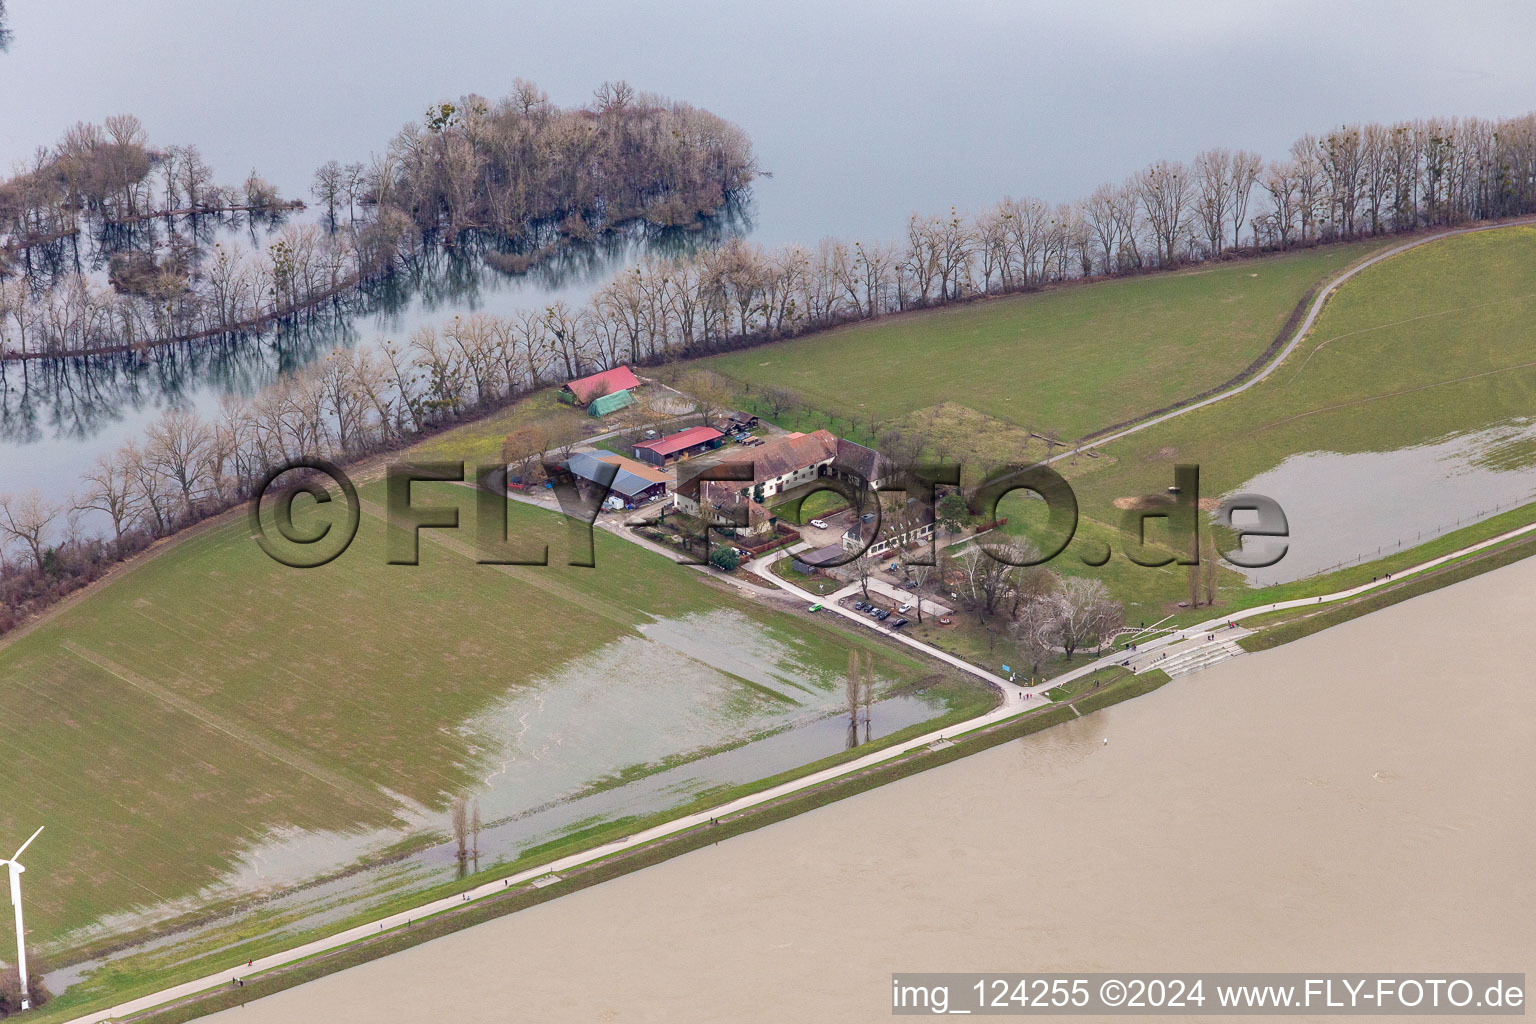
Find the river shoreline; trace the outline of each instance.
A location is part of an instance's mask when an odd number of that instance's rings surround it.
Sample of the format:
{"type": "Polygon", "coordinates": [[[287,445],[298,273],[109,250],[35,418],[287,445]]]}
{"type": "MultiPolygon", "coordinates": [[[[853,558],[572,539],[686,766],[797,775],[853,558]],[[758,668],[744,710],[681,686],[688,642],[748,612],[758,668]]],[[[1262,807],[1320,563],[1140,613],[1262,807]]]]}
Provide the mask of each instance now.
{"type": "Polygon", "coordinates": [[[488,1019],[511,999],[539,1020],[747,1020],[771,1005],[780,1019],[885,1020],[889,974],[897,970],[1150,970],[1529,969],[1536,947],[1521,929],[1536,901],[1523,866],[1534,852],[1520,809],[1536,775],[1527,758],[1534,709],[1517,667],[1536,657],[1536,638],[1524,629],[1536,564],[1526,560],[1259,657],[1238,659],[1131,702],[814,813],[246,1007],[245,1020],[488,1019]],[[438,997],[413,1012],[409,995],[431,977],[438,997]],[[579,960],[591,984],[569,985],[570,964],[579,960]],[[1176,959],[1160,955],[1171,935],[1180,936],[1176,959]],[[603,956],[583,954],[601,933],[603,956]]]}

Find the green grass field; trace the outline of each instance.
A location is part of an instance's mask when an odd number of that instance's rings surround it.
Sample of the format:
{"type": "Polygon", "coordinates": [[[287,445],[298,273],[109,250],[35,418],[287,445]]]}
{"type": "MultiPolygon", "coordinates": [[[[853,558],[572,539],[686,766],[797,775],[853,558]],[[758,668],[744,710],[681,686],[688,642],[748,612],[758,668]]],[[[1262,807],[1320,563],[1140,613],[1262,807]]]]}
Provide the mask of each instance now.
{"type": "MultiPolygon", "coordinates": [[[[47,824],[47,839],[29,852],[28,924],[35,943],[57,957],[71,946],[60,937],[105,916],[175,904],[220,881],[242,852],[292,830],[359,835],[426,819],[446,831],[449,800],[476,790],[497,739],[467,726],[521,690],[570,673],[620,642],[639,659],[612,696],[629,713],[644,713],[624,691],[639,679],[661,693],[707,683],[727,740],[792,709],[834,704],[850,646],[870,648],[882,686],[896,691],[935,680],[935,669],[814,616],[790,617],[704,583],[694,571],[598,530],[595,571],[561,565],[563,525],[550,513],[513,503],[512,530],[552,540],[549,568],[475,565],[472,491],[446,485],[418,486],[418,502],[459,504],[465,525],[458,533],[423,532],[420,566],[386,566],[382,483],[364,485],[362,529],[345,555],[321,569],[288,569],[261,554],[240,516],[197,531],[0,649],[0,741],[8,766],[0,782],[0,836],[47,824]],[[749,669],[718,655],[656,640],[641,630],[703,615],[729,615],[749,669]]],[[[655,713],[699,712],[690,693],[675,693],[655,713]]],[[[653,730],[668,737],[675,725],[662,717],[653,730]]]]}
{"type": "MultiPolygon", "coordinates": [[[[1337,292],[1307,339],[1273,375],[1245,393],[1106,446],[1102,460],[1075,468],[1072,476],[1080,504],[1091,515],[1103,515],[1116,498],[1160,492],[1170,484],[1175,462],[1198,463],[1203,496],[1230,492],[1294,454],[1305,452],[1363,453],[1393,451],[1495,426],[1529,421],[1536,406],[1536,228],[1517,227],[1456,237],[1422,246],[1370,268],[1337,292]]],[[[1487,454],[1486,463],[1506,471],[1528,468],[1536,459],[1529,446],[1514,445],[1487,454]]],[[[1470,541],[1497,531],[1492,525],[1461,535],[1470,541]]],[[[1396,561],[1420,559],[1404,552],[1396,561]]]]}
{"type": "MultiPolygon", "coordinates": [[[[716,371],[737,383],[749,403],[753,388],[774,385],[793,389],[807,406],[837,414],[836,428],[849,436],[872,437],[871,423],[951,421],[954,413],[940,408],[947,402],[1002,423],[1070,439],[1152,410],[1230,379],[1267,349],[1305,292],[1379,245],[1361,243],[1174,273],[1117,280],[981,302],[956,308],[898,316],[698,361],[695,365],[716,371]]],[[[819,420],[796,412],[783,424],[804,429],[819,420]]],[[[950,456],[967,452],[962,436],[950,456]]],[[[975,435],[980,422],[956,433],[975,435]]]]}
{"type": "MultiPolygon", "coordinates": [[[[559,672],[582,674],[619,646],[659,658],[636,671],[664,688],[682,663],[720,689],[719,715],[744,728],[784,707],[831,698],[851,645],[872,649],[882,683],[894,691],[931,681],[932,667],[841,627],[830,617],[770,612],[607,532],[596,532],[598,570],[565,567],[554,516],[514,504],[512,529],[552,539],[550,568],[476,566],[471,491],[439,484],[419,489],[426,500],[459,504],[465,525],[457,534],[424,533],[419,567],[386,566],[381,484],[364,485],[363,531],[344,557],[318,570],[290,570],[260,553],[239,516],[191,533],[0,649],[0,741],[9,769],[0,779],[0,836],[26,834],[45,821],[49,839],[29,852],[28,929],[47,952],[68,953],[68,931],[111,916],[188,900],[226,876],[242,852],[291,831],[366,834],[437,816],[486,774],[485,740],[466,725],[559,672]],[[761,674],[717,660],[715,652],[666,650],[647,628],[724,611],[743,624],[730,639],[773,663],[761,674]]],[[[880,423],[925,424],[953,456],[999,461],[1038,454],[1029,431],[1075,437],[1226,381],[1264,351],[1306,291],[1377,246],[1362,244],[1039,293],[881,321],[700,361],[749,389],[779,383],[841,418],[840,433],[869,441],[880,423]]],[[[1165,489],[1175,462],[1198,461],[1205,495],[1226,491],[1299,451],[1383,451],[1530,416],[1536,398],[1536,230],[1522,227],[1434,242],[1371,268],[1340,291],[1305,343],[1272,377],[1242,395],[1105,447],[1103,456],[1060,466],[1076,487],[1084,522],[1058,570],[1104,578],[1134,621],[1160,619],[1187,591],[1184,570],[1134,567],[1120,554],[1113,499],[1165,489]],[[1082,562],[1107,543],[1116,554],[1101,570],[1082,562]]],[[[420,445],[415,457],[494,461],[505,433],[528,417],[567,415],[544,395],[420,445]]],[[[1371,576],[1369,564],[1260,593],[1229,572],[1221,580],[1225,608],[1319,591],[1371,576]]],[[[1012,658],[1012,647],[995,631],[914,625],[913,631],[988,666],[1012,658]]],[[[1524,508],[1376,564],[1397,564],[1531,517],[1524,508]]],[[[1489,453],[1497,465],[1518,469],[1536,461],[1536,443],[1489,453]]],[[[589,777],[588,784],[653,762],[640,756],[589,777]]],[[[1032,509],[1009,503],[1010,532],[1026,530],[1032,509]]],[[[798,410],[786,425],[810,428],[819,413],[798,410]]]]}
{"type": "MultiPolygon", "coordinates": [[[[1528,416],[1536,410],[1536,228],[1519,227],[1454,237],[1422,246],[1367,269],[1335,294],[1307,339],[1274,374],[1247,392],[1107,446],[1113,465],[1088,467],[1074,482],[1083,494],[1112,496],[1158,492],[1170,482],[1172,461],[1197,461],[1202,467],[1202,492],[1214,494],[1236,486],[1294,453],[1319,450],[1344,453],[1391,450],[1528,416]]],[[[1532,451],[1502,453],[1508,469],[1530,463],[1532,451]]]]}
{"type": "MultiPolygon", "coordinates": [[[[1362,245],[1019,297],[880,321],[701,361],[736,382],[759,415],[768,413],[750,389],[776,383],[795,389],[812,408],[789,409],[779,419],[802,430],[826,425],[868,442],[878,423],[904,423],[939,437],[940,456],[994,463],[1048,452],[1031,431],[1072,438],[1197,393],[1235,374],[1265,348],[1303,293],[1378,246],[1362,245]]],[[[1199,463],[1205,497],[1227,492],[1297,452],[1381,452],[1532,417],[1536,397],[1536,229],[1519,227],[1450,238],[1414,249],[1366,270],[1335,294],[1307,339],[1269,379],[1241,395],[1057,465],[1075,486],[1082,518],[1076,540],[1051,566],[1060,572],[1101,578],[1126,605],[1129,621],[1195,621],[1211,612],[1176,608],[1188,593],[1187,569],[1137,567],[1123,556],[1116,499],[1163,492],[1178,461],[1199,463]],[[1115,556],[1099,569],[1082,562],[1108,544],[1115,556]]],[[[1221,607],[1238,607],[1346,586],[1442,551],[1450,540],[1416,546],[1313,579],[1257,589],[1225,565],[1220,572],[1221,607]]],[[[957,652],[995,661],[1002,639],[973,624],[932,637],[957,652]]],[[[1536,441],[1515,440],[1478,456],[1480,465],[1514,471],[1536,463],[1536,441]]],[[[1006,533],[1027,532],[1039,504],[1011,496],[998,511],[1010,518],[1006,533]]],[[[1472,542],[1530,516],[1519,510],[1455,532],[1458,542],[1472,542]]]]}

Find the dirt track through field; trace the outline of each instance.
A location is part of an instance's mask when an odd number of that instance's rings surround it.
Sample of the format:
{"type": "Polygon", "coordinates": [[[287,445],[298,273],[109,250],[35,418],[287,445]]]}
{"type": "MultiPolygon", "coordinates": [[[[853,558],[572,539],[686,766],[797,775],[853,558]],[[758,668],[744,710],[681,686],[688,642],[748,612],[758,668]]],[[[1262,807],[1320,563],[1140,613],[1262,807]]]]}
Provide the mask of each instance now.
{"type": "Polygon", "coordinates": [[[495,1022],[889,1021],[893,971],[1532,971],[1536,961],[1531,795],[1536,788],[1536,694],[1528,680],[1536,636],[1528,627],[1536,584],[1536,560],[1526,560],[1262,654],[1235,658],[1132,701],[638,872],[208,1018],[212,1024],[495,1022]]]}
{"type": "Polygon", "coordinates": [[[177,711],[183,713],[272,759],[278,761],[335,789],[354,801],[380,809],[394,817],[402,808],[388,800],[381,792],[348,779],[323,767],[301,754],[226,717],[215,714],[193,701],[139,674],[71,641],[64,641],[60,647],[177,711]]]}
{"type": "MultiPolygon", "coordinates": [[[[496,565],[492,567],[517,580],[560,600],[605,617],[632,631],[637,621],[651,618],[646,613],[607,601],[592,594],[579,591],[561,584],[548,567],[507,565],[496,565]]],[[[425,529],[418,534],[422,539],[473,561],[478,561],[482,554],[474,545],[457,539],[450,531],[425,529]]],[[[375,503],[360,499],[363,511],[384,526],[388,522],[386,509],[375,503]]],[[[598,572],[599,568],[586,571],[598,572]]]]}

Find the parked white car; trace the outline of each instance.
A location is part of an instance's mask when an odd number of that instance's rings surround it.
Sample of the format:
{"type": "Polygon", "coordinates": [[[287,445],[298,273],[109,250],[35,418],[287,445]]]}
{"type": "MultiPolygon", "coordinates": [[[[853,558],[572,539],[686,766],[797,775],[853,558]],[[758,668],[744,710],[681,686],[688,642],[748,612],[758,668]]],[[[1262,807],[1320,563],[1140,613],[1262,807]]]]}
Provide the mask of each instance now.
{"type": "Polygon", "coordinates": [[[813,519],[810,524],[813,527],[819,529],[827,529],[828,525],[824,520],[818,519],[813,519]]]}
{"type": "Polygon", "coordinates": [[[911,603],[904,603],[897,609],[899,614],[907,614],[912,610],[913,606],[911,603]]]}

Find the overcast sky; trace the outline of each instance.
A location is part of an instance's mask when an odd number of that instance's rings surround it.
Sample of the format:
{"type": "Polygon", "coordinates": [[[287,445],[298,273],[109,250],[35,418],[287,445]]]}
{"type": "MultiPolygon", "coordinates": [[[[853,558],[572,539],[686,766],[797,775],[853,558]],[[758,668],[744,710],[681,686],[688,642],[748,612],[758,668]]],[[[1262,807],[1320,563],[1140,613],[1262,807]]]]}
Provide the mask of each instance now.
{"type": "Polygon", "coordinates": [[[0,165],[55,139],[69,122],[125,111],[139,114],[157,142],[196,142],[224,180],[237,180],[254,166],[291,192],[302,192],[314,167],[327,159],[362,159],[429,102],[471,91],[499,97],[517,75],[535,80],[562,103],[580,103],[604,79],[617,78],[710,108],[746,127],[773,179],[760,187],[760,239],[813,241],[823,235],[890,237],[911,210],[975,209],[1005,193],[1068,200],[1158,157],[1182,158],[1215,143],[1278,155],[1295,135],[1348,121],[1444,114],[1508,115],[1536,109],[1536,5],[1517,3],[1161,3],[770,3],[416,2],[349,0],[216,3],[209,0],[9,0],[13,45],[0,59],[0,165]]]}

